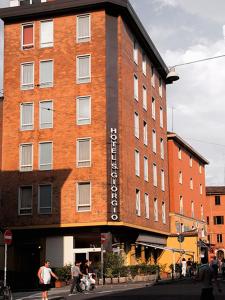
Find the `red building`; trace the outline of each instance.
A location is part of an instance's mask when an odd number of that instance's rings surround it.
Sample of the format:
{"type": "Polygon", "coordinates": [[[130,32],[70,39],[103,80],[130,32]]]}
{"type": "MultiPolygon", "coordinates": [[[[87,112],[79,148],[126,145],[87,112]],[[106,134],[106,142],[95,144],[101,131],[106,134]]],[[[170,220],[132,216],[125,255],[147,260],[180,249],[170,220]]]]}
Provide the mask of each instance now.
{"type": "Polygon", "coordinates": [[[54,266],[60,266],[78,259],[88,258],[98,261],[100,249],[100,233],[105,232],[112,232],[113,241],[123,254],[127,264],[134,263],[141,256],[142,262],[153,257],[155,261],[161,252],[152,247],[145,248],[142,243],[166,245],[166,239],[169,233],[169,201],[166,117],[166,78],[169,71],[128,1],[124,0],[90,0],[82,1],[57,0],[52,3],[41,1],[23,1],[17,6],[0,10],[0,17],[4,22],[4,100],[0,102],[0,135],[1,205],[0,226],[12,228],[14,236],[14,242],[10,252],[14,262],[11,267],[14,272],[30,274],[35,271],[45,256],[49,258],[54,266]],[[139,246],[135,247],[137,241],[139,246]]]}

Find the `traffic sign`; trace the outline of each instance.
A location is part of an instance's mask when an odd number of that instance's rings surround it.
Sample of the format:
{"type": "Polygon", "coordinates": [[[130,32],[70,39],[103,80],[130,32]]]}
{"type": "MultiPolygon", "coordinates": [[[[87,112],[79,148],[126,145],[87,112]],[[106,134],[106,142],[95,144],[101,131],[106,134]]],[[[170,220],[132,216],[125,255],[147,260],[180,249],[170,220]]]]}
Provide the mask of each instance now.
{"type": "Polygon", "coordinates": [[[12,241],[12,234],[11,230],[6,230],[4,233],[4,243],[8,245],[11,245],[12,241]]]}
{"type": "Polygon", "coordinates": [[[179,243],[182,243],[184,240],[184,236],[181,234],[179,234],[177,238],[179,243]]]}

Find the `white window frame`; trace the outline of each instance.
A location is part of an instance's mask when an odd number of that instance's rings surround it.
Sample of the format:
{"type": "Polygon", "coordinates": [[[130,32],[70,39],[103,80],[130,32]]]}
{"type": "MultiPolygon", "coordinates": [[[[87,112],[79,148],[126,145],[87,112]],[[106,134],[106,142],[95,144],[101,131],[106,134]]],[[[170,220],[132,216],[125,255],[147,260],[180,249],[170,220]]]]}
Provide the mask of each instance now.
{"type": "Polygon", "coordinates": [[[142,72],[145,77],[147,73],[147,57],[145,53],[143,51],[142,53],[142,72]]]}
{"type": "Polygon", "coordinates": [[[164,200],[162,203],[162,223],[165,224],[166,224],[166,204],[164,200]]]}
{"type": "Polygon", "coordinates": [[[33,213],[33,186],[31,185],[21,185],[23,186],[19,186],[18,195],[18,214],[19,216],[32,215],[33,213]],[[25,188],[27,187],[31,187],[32,194],[31,203],[31,209],[30,207],[24,208],[22,209],[26,210],[26,209],[28,210],[29,209],[31,210],[30,213],[21,213],[21,188],[25,188]]]}
{"type": "Polygon", "coordinates": [[[148,144],[148,127],[147,122],[144,121],[143,124],[143,133],[144,145],[147,146],[148,144]]]}
{"type": "Polygon", "coordinates": [[[138,50],[139,49],[138,44],[136,40],[134,40],[133,43],[133,57],[134,63],[138,65],[138,53],[139,55],[138,50]]]}
{"type": "Polygon", "coordinates": [[[165,173],[163,169],[161,169],[161,189],[164,193],[165,189],[165,173]]]}
{"type": "Polygon", "coordinates": [[[143,85],[142,92],[143,104],[143,108],[146,112],[147,110],[147,89],[145,85],[143,85]]]}
{"type": "Polygon", "coordinates": [[[158,199],[156,198],[154,198],[154,204],[153,202],[154,212],[154,221],[157,222],[158,222],[158,199]]]}
{"type": "Polygon", "coordinates": [[[23,90],[27,90],[34,89],[34,70],[35,70],[34,66],[35,66],[34,62],[30,61],[32,62],[24,62],[20,64],[20,71],[21,69],[20,74],[21,72],[20,77],[20,89],[23,90]],[[23,81],[23,66],[28,64],[32,64],[33,68],[33,75],[32,82],[28,83],[29,84],[24,84],[23,81]]]}
{"type": "Polygon", "coordinates": [[[39,87],[42,88],[52,88],[54,85],[54,60],[52,59],[46,59],[44,60],[40,60],[39,63],[39,87]],[[41,63],[45,62],[49,62],[51,61],[52,63],[52,82],[49,82],[41,83],[41,63]]]}
{"type": "Polygon", "coordinates": [[[156,117],[156,101],[154,97],[152,97],[152,117],[155,121],[156,117]]]}
{"type": "Polygon", "coordinates": [[[203,165],[199,164],[199,173],[202,174],[202,166],[203,165]]]}
{"type": "Polygon", "coordinates": [[[183,184],[183,176],[182,171],[179,171],[179,184],[183,184]]]}
{"type": "Polygon", "coordinates": [[[183,215],[184,213],[183,200],[183,196],[181,196],[179,197],[180,201],[179,204],[180,202],[180,214],[183,215]]]}
{"type": "Polygon", "coordinates": [[[204,194],[203,193],[203,187],[201,183],[200,185],[200,195],[204,194]]]}
{"type": "Polygon", "coordinates": [[[158,177],[157,172],[157,167],[156,163],[153,163],[153,186],[157,187],[158,184],[157,175],[158,177]]]}
{"type": "Polygon", "coordinates": [[[54,47],[54,19],[48,19],[44,20],[41,20],[40,23],[40,34],[39,38],[40,42],[40,48],[50,48],[54,47]],[[41,24],[46,22],[52,22],[53,26],[52,38],[52,42],[49,42],[46,44],[47,43],[43,43],[45,44],[41,43],[41,24]],[[49,44],[51,43],[51,45],[49,44]]]}
{"type": "Polygon", "coordinates": [[[178,159],[181,160],[182,158],[182,151],[180,147],[178,149],[178,159]]]}
{"type": "Polygon", "coordinates": [[[51,141],[40,141],[38,147],[39,145],[39,150],[38,165],[39,171],[43,171],[48,171],[53,170],[53,142],[51,141]],[[40,153],[41,148],[40,145],[43,144],[50,144],[50,143],[52,144],[52,148],[51,157],[52,161],[51,159],[51,163],[49,163],[43,166],[49,166],[47,165],[51,166],[51,168],[44,170],[44,169],[42,170],[41,167],[40,161],[40,157],[41,151],[40,153]]]}
{"type": "Polygon", "coordinates": [[[193,219],[195,215],[194,208],[194,201],[191,201],[191,215],[193,219]]]}
{"type": "Polygon", "coordinates": [[[29,50],[34,48],[35,46],[35,24],[33,22],[29,22],[27,23],[23,23],[21,27],[22,31],[21,29],[22,32],[21,33],[21,50],[29,50]],[[28,26],[31,25],[33,26],[33,42],[32,44],[24,45],[23,43],[24,33],[23,28],[26,26],[28,26]]]}
{"type": "Polygon", "coordinates": [[[150,207],[149,200],[149,196],[146,192],[144,195],[145,207],[145,217],[146,219],[150,219],[150,207]]]}
{"type": "Polygon", "coordinates": [[[76,163],[77,168],[86,168],[91,167],[92,161],[92,141],[91,137],[86,137],[82,138],[78,138],[76,141],[76,147],[77,151],[76,152],[77,156],[76,163]],[[79,142],[82,141],[89,141],[89,151],[90,155],[89,160],[85,160],[83,161],[79,160],[79,142]],[[86,162],[90,164],[86,166],[79,165],[79,163],[84,163],[86,162]]]}
{"type": "Polygon", "coordinates": [[[79,213],[83,213],[90,212],[92,209],[92,185],[91,181],[80,181],[76,183],[76,212],[79,213]],[[85,204],[81,205],[79,203],[79,184],[87,184],[89,183],[90,185],[90,205],[85,204]],[[79,210],[79,207],[90,207],[90,209],[88,210],[79,210]]]}
{"type": "Polygon", "coordinates": [[[192,167],[193,165],[193,159],[191,155],[189,161],[189,166],[192,167]]]}
{"type": "Polygon", "coordinates": [[[77,15],[76,20],[76,42],[79,43],[90,42],[91,40],[91,14],[79,14],[81,15],[77,15]],[[79,25],[78,27],[79,21],[78,23],[79,18],[83,18],[81,17],[88,17],[89,19],[89,36],[83,37],[79,37],[78,32],[79,34],[79,25]]]}
{"type": "Polygon", "coordinates": [[[20,130],[22,131],[26,131],[33,130],[34,128],[34,102],[24,102],[20,103],[20,130]],[[30,124],[23,124],[22,121],[23,121],[22,118],[22,114],[23,106],[25,105],[29,105],[32,104],[32,123],[30,124]],[[32,126],[32,127],[27,129],[22,127],[24,126],[32,126]]]}
{"type": "Polygon", "coordinates": [[[19,158],[20,156],[19,161],[19,168],[20,172],[29,172],[33,171],[33,143],[21,143],[19,146],[19,154],[20,152],[19,158]],[[21,165],[22,159],[22,146],[26,146],[24,145],[31,145],[31,150],[32,154],[31,152],[32,158],[31,165],[23,165],[23,166],[21,165]],[[31,167],[31,170],[22,170],[23,167],[31,167]]]}
{"type": "Polygon", "coordinates": [[[155,154],[157,151],[157,140],[156,131],[154,128],[152,131],[152,150],[155,154]]]}
{"type": "Polygon", "coordinates": [[[76,121],[77,125],[82,126],[91,124],[92,118],[92,113],[91,109],[92,105],[92,100],[90,95],[86,95],[88,96],[80,96],[76,98],[76,121]],[[81,99],[86,99],[88,98],[89,100],[89,107],[90,117],[89,119],[83,118],[85,119],[80,119],[79,116],[79,103],[81,99]],[[88,120],[84,123],[80,123],[78,122],[82,120],[88,120]]]}
{"type": "Polygon", "coordinates": [[[154,89],[155,87],[155,69],[153,65],[151,65],[151,84],[154,89]]]}
{"type": "Polygon", "coordinates": [[[134,131],[135,137],[139,139],[140,133],[139,119],[139,115],[136,111],[134,114],[134,131]]]}
{"type": "MultiPolygon", "coordinates": [[[[49,99],[51,100],[43,100],[39,101],[39,128],[42,129],[49,129],[53,128],[54,113],[53,100],[49,99]],[[41,118],[41,111],[42,111],[41,107],[41,103],[45,103],[43,102],[52,102],[52,110],[51,108],[52,112],[52,115],[51,126],[47,127],[42,127],[41,118]]],[[[51,124],[49,123],[44,123],[47,124],[51,124]]]]}
{"type": "Polygon", "coordinates": [[[92,66],[92,58],[91,54],[82,54],[84,55],[80,55],[76,56],[76,83],[79,84],[85,84],[90,83],[92,79],[91,76],[92,70],[91,72],[92,66]],[[89,57],[89,73],[87,77],[83,77],[83,78],[78,77],[79,75],[79,60],[80,58],[84,58],[85,57],[89,57]],[[86,81],[81,81],[84,80],[86,81]]]}
{"type": "Polygon", "coordinates": [[[164,126],[164,122],[163,113],[163,109],[164,108],[160,107],[160,127],[163,128],[164,126]]]}
{"type": "Polygon", "coordinates": [[[160,149],[161,159],[164,159],[165,157],[164,145],[164,141],[161,137],[160,142],[160,149]]]}
{"type": "Polygon", "coordinates": [[[141,201],[140,190],[136,189],[136,214],[139,218],[141,215],[141,201]]]}
{"type": "Polygon", "coordinates": [[[145,155],[144,157],[144,179],[147,183],[149,180],[149,164],[148,166],[149,162],[148,164],[148,159],[145,155]]]}
{"type": "Polygon", "coordinates": [[[50,183],[42,183],[44,184],[39,184],[38,187],[38,214],[41,215],[47,215],[52,214],[52,207],[53,193],[52,184],[50,183]],[[41,207],[45,209],[47,208],[51,208],[51,211],[49,212],[40,212],[40,187],[43,186],[50,186],[51,188],[51,207],[41,207]]]}
{"type": "Polygon", "coordinates": [[[139,96],[138,98],[139,94],[139,84],[138,77],[135,73],[134,75],[134,99],[137,101],[139,101],[139,96]]]}
{"type": "Polygon", "coordinates": [[[139,177],[140,177],[140,153],[136,148],[135,150],[135,175],[139,177]]]}

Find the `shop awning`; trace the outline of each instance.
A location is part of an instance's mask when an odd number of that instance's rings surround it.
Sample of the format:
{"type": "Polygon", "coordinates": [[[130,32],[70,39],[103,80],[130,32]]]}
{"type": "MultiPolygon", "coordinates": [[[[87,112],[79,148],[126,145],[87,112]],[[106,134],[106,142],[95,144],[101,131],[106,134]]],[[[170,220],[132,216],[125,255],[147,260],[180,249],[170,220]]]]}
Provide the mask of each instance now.
{"type": "Polygon", "coordinates": [[[146,234],[141,233],[140,235],[139,233],[138,239],[137,237],[136,243],[143,243],[154,244],[164,246],[166,246],[167,242],[167,238],[162,236],[158,236],[146,234]]]}
{"type": "Polygon", "coordinates": [[[136,240],[136,244],[138,245],[142,245],[148,247],[154,248],[156,249],[160,249],[166,251],[176,252],[183,253],[192,253],[193,255],[194,251],[183,249],[174,248],[165,246],[158,244],[153,244],[142,242],[137,242],[136,240]]]}

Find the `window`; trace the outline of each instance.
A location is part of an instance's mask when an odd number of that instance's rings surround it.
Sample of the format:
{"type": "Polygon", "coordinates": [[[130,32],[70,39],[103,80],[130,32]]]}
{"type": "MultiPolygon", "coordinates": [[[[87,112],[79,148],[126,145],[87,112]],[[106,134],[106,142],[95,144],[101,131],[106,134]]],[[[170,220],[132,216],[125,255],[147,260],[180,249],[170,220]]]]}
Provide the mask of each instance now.
{"type": "Polygon", "coordinates": [[[34,111],[33,110],[33,103],[21,103],[20,108],[20,126],[21,130],[32,130],[33,128],[34,111]]]}
{"type": "Polygon", "coordinates": [[[22,49],[29,49],[34,47],[34,24],[32,23],[22,24],[22,49]]]}
{"type": "Polygon", "coordinates": [[[140,196],[140,192],[137,188],[136,190],[136,214],[137,216],[141,216],[141,209],[140,196]]]}
{"type": "Polygon", "coordinates": [[[193,219],[194,217],[194,203],[195,202],[191,201],[191,215],[193,219]]]}
{"type": "Polygon", "coordinates": [[[176,232],[179,233],[181,232],[181,224],[179,222],[175,222],[176,232]]]}
{"type": "Polygon", "coordinates": [[[146,76],[147,70],[147,66],[146,57],[145,53],[142,53],[142,71],[145,76],[146,76]]]}
{"type": "Polygon", "coordinates": [[[87,96],[88,97],[78,97],[77,100],[77,123],[78,125],[82,125],[91,124],[91,97],[87,96]]]}
{"type": "Polygon", "coordinates": [[[140,176],[140,155],[138,150],[135,150],[135,172],[136,176],[140,176]]]}
{"type": "Polygon", "coordinates": [[[152,132],[152,149],[155,154],[156,152],[156,132],[154,129],[152,132]]]}
{"type": "Polygon", "coordinates": [[[19,188],[19,215],[28,215],[32,214],[32,186],[24,186],[19,188]]]}
{"type": "Polygon", "coordinates": [[[147,91],[145,86],[143,86],[143,109],[147,111],[147,91]]]}
{"type": "Polygon", "coordinates": [[[89,138],[85,139],[78,139],[77,142],[77,166],[80,167],[90,167],[91,165],[91,139],[89,138]]]}
{"type": "Polygon", "coordinates": [[[155,71],[153,65],[151,65],[151,84],[154,88],[155,86],[155,71]]]}
{"type": "Polygon", "coordinates": [[[134,117],[134,130],[135,132],[134,133],[136,138],[139,138],[139,117],[138,113],[135,112],[134,117]]]}
{"type": "Polygon", "coordinates": [[[39,214],[51,214],[52,210],[52,189],[51,185],[39,185],[39,214]]]}
{"type": "Polygon", "coordinates": [[[159,77],[159,94],[161,98],[162,96],[162,79],[163,78],[159,77]]]}
{"type": "Polygon", "coordinates": [[[91,183],[89,182],[81,182],[77,184],[77,211],[80,212],[90,211],[91,209],[91,183]]]}
{"type": "Polygon", "coordinates": [[[207,219],[207,225],[209,225],[210,220],[208,215],[206,219],[207,219]]]}
{"type": "Polygon", "coordinates": [[[147,183],[148,181],[148,158],[146,157],[144,157],[144,179],[147,183]]]}
{"type": "Polygon", "coordinates": [[[180,214],[183,214],[184,213],[183,206],[183,198],[184,197],[180,196],[180,214]]]}
{"type": "Polygon", "coordinates": [[[51,60],[47,60],[49,61],[41,61],[40,64],[40,86],[41,88],[45,88],[52,87],[53,85],[53,61],[51,60]]]}
{"type": "Polygon", "coordinates": [[[161,170],[161,187],[162,191],[165,191],[165,175],[164,170],[161,170]]]}
{"type": "Polygon", "coordinates": [[[217,234],[217,243],[222,243],[223,241],[222,234],[217,234]]]}
{"type": "Polygon", "coordinates": [[[147,124],[144,120],[143,125],[143,130],[144,144],[145,145],[147,146],[148,144],[148,133],[147,124]]]}
{"type": "Polygon", "coordinates": [[[181,148],[178,148],[178,159],[182,160],[180,159],[182,159],[182,155],[181,148]]]}
{"type": "Polygon", "coordinates": [[[166,209],[165,202],[162,202],[162,220],[163,224],[166,224],[166,209]]]}
{"type": "Polygon", "coordinates": [[[224,224],[224,216],[215,216],[213,217],[214,221],[214,225],[220,225],[224,224]]]}
{"type": "Polygon", "coordinates": [[[138,64],[138,45],[136,41],[134,41],[133,48],[133,58],[135,63],[138,64]]]}
{"type": "Polygon", "coordinates": [[[53,47],[53,20],[47,20],[45,21],[41,21],[40,32],[40,47],[42,48],[53,47]]]}
{"type": "Polygon", "coordinates": [[[179,173],[179,183],[182,184],[183,182],[183,176],[181,170],[179,173]]]}
{"type": "Polygon", "coordinates": [[[81,15],[77,16],[77,42],[86,42],[90,41],[91,33],[91,28],[90,15],[81,15]]]}
{"type": "Polygon", "coordinates": [[[163,111],[162,107],[160,107],[160,127],[163,128],[164,124],[163,111]]]}
{"type": "Polygon", "coordinates": [[[199,173],[202,174],[202,166],[203,165],[199,164],[199,173]]]}
{"type": "Polygon", "coordinates": [[[202,196],[203,192],[203,188],[201,183],[200,185],[200,193],[202,196]]]}
{"type": "Polygon", "coordinates": [[[24,172],[31,171],[32,171],[33,167],[33,145],[31,144],[23,144],[21,145],[20,146],[20,171],[24,172]]]}
{"type": "Polygon", "coordinates": [[[42,142],[44,143],[39,143],[39,170],[51,170],[52,168],[52,142],[42,142]]]}
{"type": "Polygon", "coordinates": [[[25,63],[21,65],[21,88],[22,90],[26,90],[33,89],[34,87],[34,63],[25,63]]]}
{"type": "Polygon", "coordinates": [[[181,233],[185,231],[184,226],[183,222],[182,224],[181,222],[181,233]]]}
{"type": "Polygon", "coordinates": [[[152,98],[152,117],[155,121],[156,115],[156,111],[155,100],[156,99],[152,98]]]}
{"type": "Polygon", "coordinates": [[[134,75],[134,99],[138,101],[138,79],[136,75],[134,75]]]}
{"type": "Polygon", "coordinates": [[[193,165],[193,160],[191,155],[189,161],[189,166],[192,167],[193,165]]]}
{"type": "Polygon", "coordinates": [[[154,221],[156,221],[157,223],[158,219],[158,201],[156,197],[154,200],[154,221]]]}
{"type": "Polygon", "coordinates": [[[191,177],[190,182],[190,189],[194,190],[193,189],[193,179],[191,177]]]}
{"type": "Polygon", "coordinates": [[[153,184],[156,188],[157,186],[157,168],[156,164],[153,164],[153,184]]]}
{"type": "Polygon", "coordinates": [[[215,195],[215,205],[220,205],[221,204],[220,197],[218,194],[216,197],[215,195]]]}
{"type": "Polygon", "coordinates": [[[164,141],[161,137],[160,142],[160,149],[161,155],[161,159],[164,159],[164,141]]]}
{"type": "Polygon", "coordinates": [[[149,208],[150,210],[149,203],[149,195],[145,193],[145,218],[148,219],[150,218],[150,213],[149,208]]]}
{"type": "Polygon", "coordinates": [[[48,128],[52,128],[53,126],[53,102],[51,101],[41,101],[39,104],[39,114],[40,128],[43,129],[48,128]]]}
{"type": "Polygon", "coordinates": [[[82,56],[78,56],[77,59],[77,83],[89,83],[91,80],[91,56],[89,55],[86,55],[82,56]]]}

